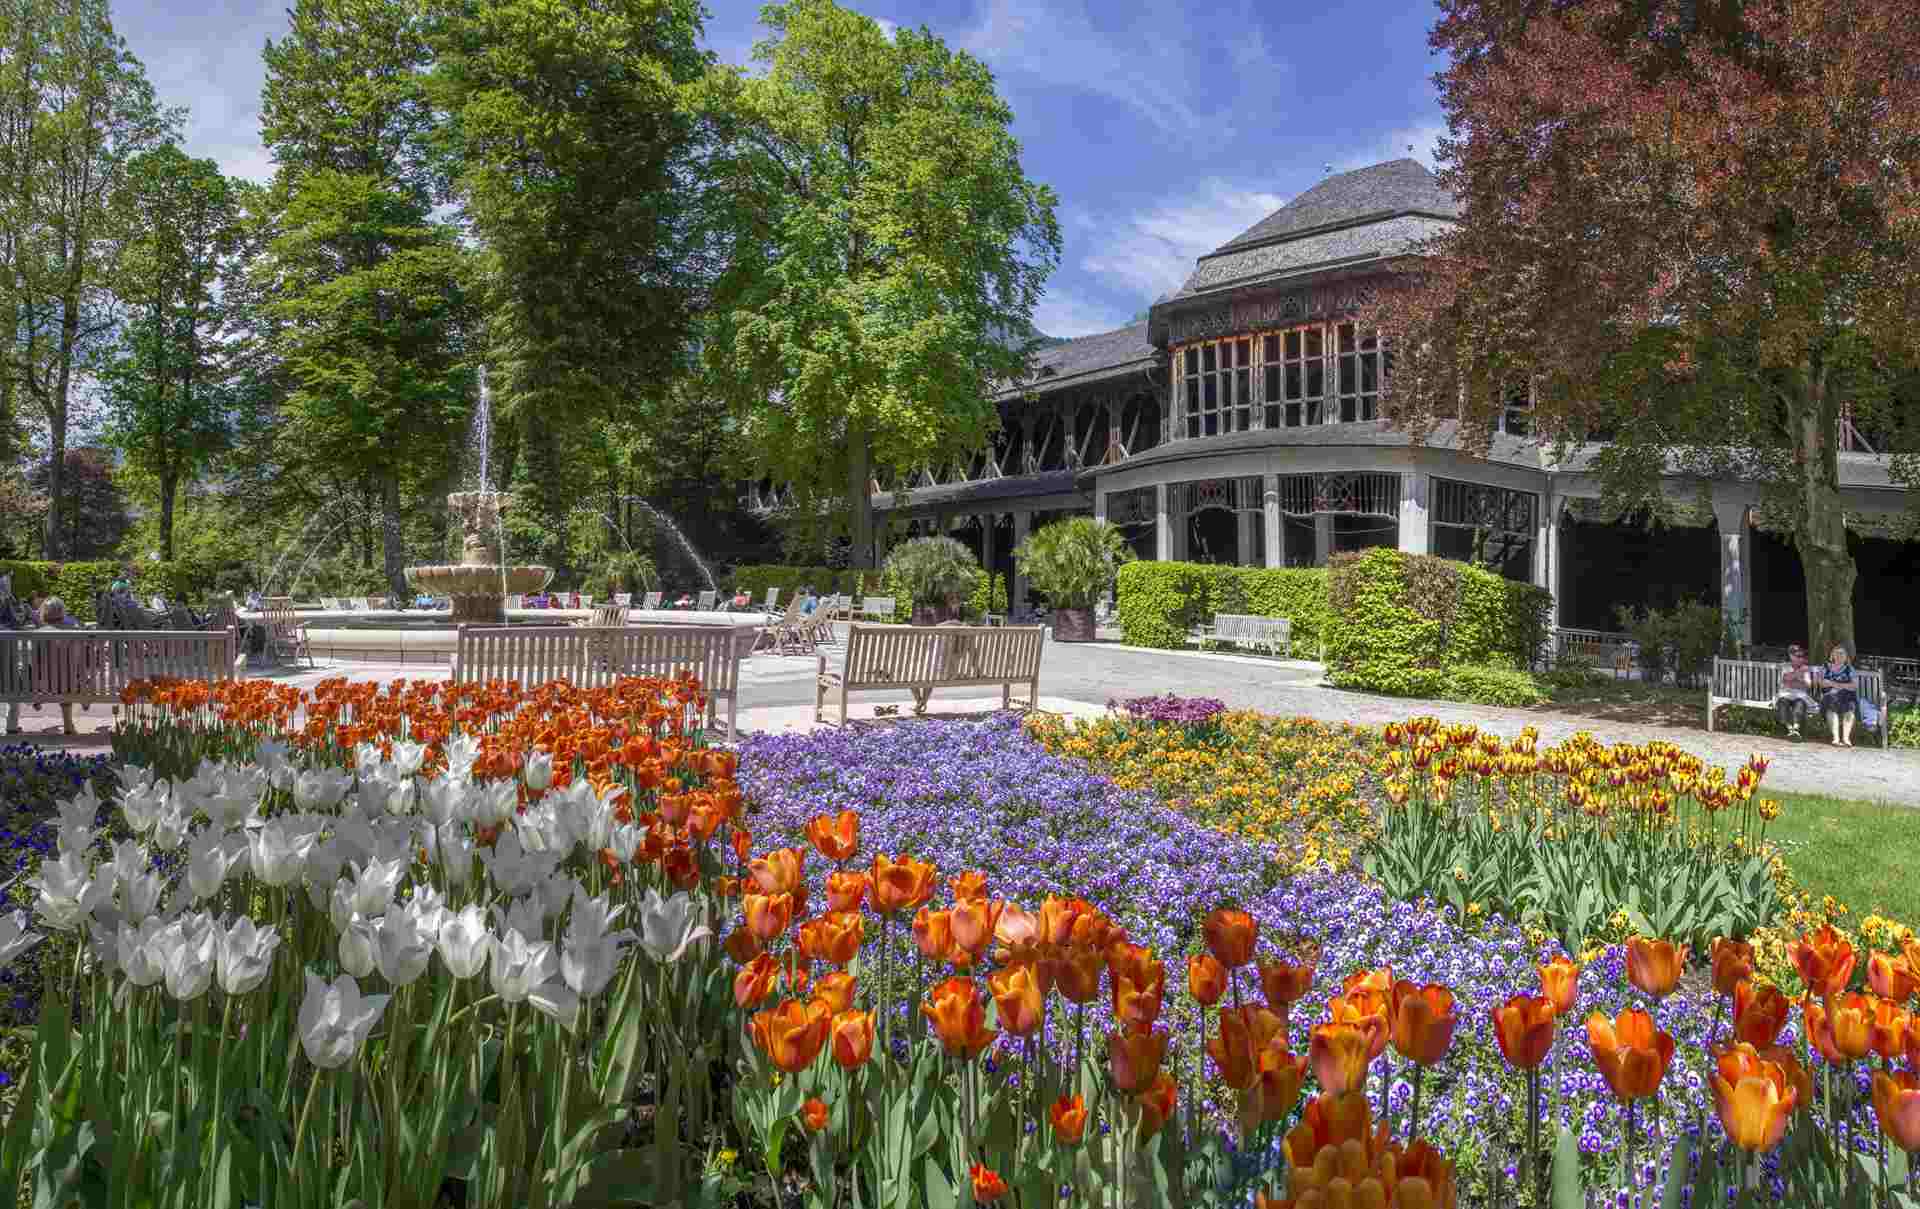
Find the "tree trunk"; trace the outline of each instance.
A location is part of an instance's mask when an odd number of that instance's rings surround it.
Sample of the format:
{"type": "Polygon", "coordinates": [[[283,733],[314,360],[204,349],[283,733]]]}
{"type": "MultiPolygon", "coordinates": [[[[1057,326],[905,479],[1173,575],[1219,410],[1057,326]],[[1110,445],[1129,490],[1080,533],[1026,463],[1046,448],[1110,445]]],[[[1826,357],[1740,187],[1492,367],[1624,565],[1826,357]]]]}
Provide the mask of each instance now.
{"type": "Polygon", "coordinates": [[[404,573],[405,555],[400,512],[400,487],[397,470],[389,468],[382,474],[381,489],[381,523],[383,542],[384,570],[392,598],[397,601],[408,596],[404,573]]]}
{"type": "Polygon", "coordinates": [[[161,475],[159,481],[160,503],[159,532],[160,552],[163,560],[171,562],[174,557],[173,534],[175,503],[179,474],[170,472],[161,475]]]}
{"type": "Polygon", "coordinates": [[[875,566],[873,509],[869,493],[871,475],[869,446],[864,432],[853,431],[848,433],[848,479],[851,552],[850,566],[861,570],[875,566]]]}
{"type": "Polygon", "coordinates": [[[63,553],[61,522],[64,491],[64,461],[66,450],[66,408],[60,404],[49,413],[49,435],[48,510],[45,522],[42,556],[49,561],[58,561],[63,553]]]}
{"type": "Polygon", "coordinates": [[[1849,550],[1838,481],[1839,407],[1829,395],[1826,372],[1802,365],[1802,391],[1789,405],[1800,475],[1799,492],[1801,499],[1795,535],[1806,581],[1809,655],[1814,662],[1822,661],[1833,645],[1841,645],[1857,658],[1852,600],[1858,570],[1849,550]]]}

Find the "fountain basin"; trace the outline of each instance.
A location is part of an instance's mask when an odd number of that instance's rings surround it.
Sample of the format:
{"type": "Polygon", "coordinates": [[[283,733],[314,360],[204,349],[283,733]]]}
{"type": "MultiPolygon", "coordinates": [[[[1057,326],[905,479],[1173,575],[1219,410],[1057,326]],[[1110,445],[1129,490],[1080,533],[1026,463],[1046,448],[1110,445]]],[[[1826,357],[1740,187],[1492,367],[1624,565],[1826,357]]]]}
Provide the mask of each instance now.
{"type": "Polygon", "coordinates": [[[553,569],[536,565],[484,565],[484,564],[418,566],[406,568],[408,580],[418,590],[433,595],[450,597],[452,602],[452,619],[455,624],[500,622],[505,620],[504,600],[507,595],[535,593],[544,588],[552,579],[553,569]]]}

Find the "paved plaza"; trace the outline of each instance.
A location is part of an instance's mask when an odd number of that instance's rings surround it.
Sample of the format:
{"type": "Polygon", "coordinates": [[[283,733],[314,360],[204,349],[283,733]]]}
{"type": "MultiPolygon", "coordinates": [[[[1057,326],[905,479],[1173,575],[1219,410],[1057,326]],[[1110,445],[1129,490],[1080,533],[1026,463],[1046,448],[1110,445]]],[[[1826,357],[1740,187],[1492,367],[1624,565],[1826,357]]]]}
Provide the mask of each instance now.
{"type": "MultiPolygon", "coordinates": [[[[1700,729],[1604,722],[1568,714],[1447,702],[1391,699],[1327,687],[1319,663],[1211,653],[1155,651],[1105,641],[1092,644],[1047,643],[1043,654],[1040,708],[1076,717],[1099,716],[1110,699],[1164,693],[1218,698],[1232,707],[1325,721],[1375,725],[1428,713],[1448,723],[1472,723],[1509,736],[1531,723],[1548,744],[1588,729],[1606,741],[1669,740],[1711,762],[1732,766],[1756,751],[1774,758],[1766,782],[1771,789],[1920,805],[1920,752],[1861,747],[1841,751],[1819,742],[1793,744],[1762,736],[1709,734],[1700,729]]],[[[739,721],[743,732],[793,732],[812,728],[817,658],[757,654],[742,664],[739,721]]],[[[81,736],[63,741],[57,709],[22,709],[22,728],[33,742],[85,749],[103,748],[113,720],[110,708],[98,706],[75,713],[81,736]]],[[[274,679],[304,686],[342,675],[357,680],[446,677],[443,665],[323,661],[318,668],[280,669],[270,673],[274,679]]],[[[998,693],[976,689],[937,690],[930,708],[931,716],[982,715],[998,707],[998,693]]],[[[855,721],[875,718],[875,707],[896,706],[901,716],[911,717],[911,696],[903,690],[859,693],[850,711],[855,721]]],[[[821,646],[830,668],[844,658],[843,642],[821,646]]]]}

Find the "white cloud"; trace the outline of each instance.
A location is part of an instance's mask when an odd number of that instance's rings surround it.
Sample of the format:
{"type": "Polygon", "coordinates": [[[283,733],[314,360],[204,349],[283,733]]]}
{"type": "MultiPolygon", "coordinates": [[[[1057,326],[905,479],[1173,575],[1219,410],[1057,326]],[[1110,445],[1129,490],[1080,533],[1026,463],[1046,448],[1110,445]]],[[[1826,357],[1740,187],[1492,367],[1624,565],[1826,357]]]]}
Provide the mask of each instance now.
{"type": "Polygon", "coordinates": [[[1110,331],[1125,325],[1130,317],[1145,306],[1129,309],[1117,307],[1088,298],[1074,291],[1051,288],[1035,308],[1034,327],[1048,336],[1075,337],[1110,331]]]}
{"type": "Polygon", "coordinates": [[[1208,21],[1196,21],[1173,0],[1152,0],[1128,21],[1109,7],[1103,8],[1099,26],[1090,17],[1088,0],[986,0],[980,25],[957,34],[954,44],[982,58],[999,72],[1028,76],[1049,86],[1081,89],[1133,110],[1164,138],[1199,153],[1237,138],[1236,112],[1274,116],[1270,103],[1288,66],[1270,55],[1250,12],[1210,11],[1208,21]],[[1218,111],[1196,108],[1195,98],[1221,94],[1222,76],[1212,57],[1222,27],[1236,29],[1228,52],[1236,70],[1218,111]]]}
{"type": "Polygon", "coordinates": [[[896,22],[881,17],[873,17],[873,19],[880,28],[881,32],[888,40],[892,40],[899,26],[896,22]]]}
{"type": "Polygon", "coordinates": [[[1285,197],[1213,178],[1181,193],[1178,199],[1125,215],[1096,215],[1084,212],[1070,212],[1071,242],[1086,247],[1077,264],[1082,271],[1110,285],[1116,292],[1138,296],[1149,302],[1182,284],[1193,270],[1196,258],[1229,241],[1284,204],[1285,197]]]}

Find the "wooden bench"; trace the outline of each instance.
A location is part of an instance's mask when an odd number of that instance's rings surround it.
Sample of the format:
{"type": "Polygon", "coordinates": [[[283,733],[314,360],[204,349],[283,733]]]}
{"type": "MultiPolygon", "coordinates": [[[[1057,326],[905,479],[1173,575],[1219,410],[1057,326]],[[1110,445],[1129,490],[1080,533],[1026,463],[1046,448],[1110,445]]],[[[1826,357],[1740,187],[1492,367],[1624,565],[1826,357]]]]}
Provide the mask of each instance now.
{"type": "Polygon", "coordinates": [[[627,620],[628,610],[624,603],[600,606],[594,609],[592,618],[585,625],[594,628],[616,628],[625,626],[627,620]]]}
{"type": "Polygon", "coordinates": [[[120,704],[121,693],[131,682],[164,678],[215,682],[237,678],[244,661],[235,629],[200,631],[121,631],[38,629],[0,632],[0,704],[120,704]]]}
{"type": "Polygon", "coordinates": [[[517,680],[526,688],[562,679],[578,687],[603,687],[624,676],[671,676],[688,671],[698,678],[707,701],[707,725],[716,723],[719,703],[726,702],[727,738],[735,739],[740,663],[752,645],[753,631],[748,627],[680,625],[596,627],[552,626],[462,626],[458,630],[452,673],[453,681],[517,680]]]}
{"type": "Polygon", "coordinates": [[[1573,657],[1593,664],[1596,669],[1604,668],[1612,671],[1617,678],[1631,674],[1635,645],[1630,635],[1605,631],[1585,630],[1562,627],[1555,632],[1554,638],[1556,658],[1573,657]]]}
{"type": "Polygon", "coordinates": [[[1201,640],[1228,643],[1233,645],[1278,648],[1291,657],[1290,633],[1291,619],[1252,615],[1216,614],[1212,623],[1195,631],[1192,637],[1201,640]]]}
{"type": "Polygon", "coordinates": [[[1039,672],[1045,632],[1043,627],[896,626],[854,623],[849,627],[843,671],[829,672],[825,655],[820,657],[816,691],[816,721],[823,721],[829,691],[838,689],[841,722],[846,721],[850,692],[906,689],[912,693],[916,715],[924,713],[934,688],[1001,685],[1003,709],[1011,706],[1014,683],[1026,684],[1028,708],[1037,708],[1039,672]]]}
{"type": "MultiPolygon", "coordinates": [[[[1714,709],[1725,704],[1772,710],[1780,694],[1781,677],[1788,663],[1728,659],[1715,657],[1708,692],[1707,728],[1710,733],[1714,727],[1714,709]]],[[[1855,691],[1857,699],[1874,704],[1879,716],[1878,732],[1884,749],[1889,746],[1890,733],[1884,677],[1879,671],[1855,667],[1855,691]]],[[[1820,709],[1816,703],[1808,712],[1817,715],[1820,709]]]]}
{"type": "Polygon", "coordinates": [[[284,657],[296,660],[305,657],[310,667],[314,665],[307,633],[308,622],[297,612],[286,605],[264,606],[261,611],[265,635],[265,650],[268,658],[273,659],[284,657]]]}

